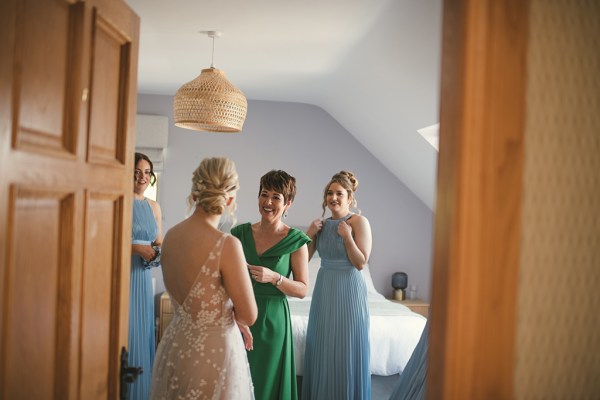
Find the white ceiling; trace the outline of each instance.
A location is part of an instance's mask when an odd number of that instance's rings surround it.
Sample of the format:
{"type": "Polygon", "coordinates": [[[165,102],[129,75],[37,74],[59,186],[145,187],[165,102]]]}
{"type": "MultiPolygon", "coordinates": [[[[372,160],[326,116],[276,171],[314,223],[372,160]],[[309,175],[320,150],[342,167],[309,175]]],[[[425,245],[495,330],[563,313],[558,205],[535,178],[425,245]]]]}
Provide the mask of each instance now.
{"type": "Polygon", "coordinates": [[[214,65],[225,72],[230,81],[243,91],[248,99],[309,103],[320,107],[330,114],[374,155],[433,211],[438,152],[416,130],[438,123],[442,0],[172,0],[125,0],[141,18],[138,88],[140,93],[173,95],[182,84],[195,78],[201,70],[211,65],[212,39],[199,31],[217,30],[223,33],[215,42],[214,65]]]}

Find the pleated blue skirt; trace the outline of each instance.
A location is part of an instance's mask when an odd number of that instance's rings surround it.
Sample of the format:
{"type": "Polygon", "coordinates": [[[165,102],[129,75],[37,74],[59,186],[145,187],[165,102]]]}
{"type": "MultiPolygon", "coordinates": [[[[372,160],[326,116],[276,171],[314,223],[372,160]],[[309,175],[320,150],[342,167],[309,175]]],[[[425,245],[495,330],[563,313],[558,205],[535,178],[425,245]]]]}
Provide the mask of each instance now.
{"type": "Polygon", "coordinates": [[[128,389],[130,400],[148,400],[152,377],[152,371],[155,352],[154,317],[154,308],[151,270],[142,267],[141,257],[132,255],[132,265],[130,287],[130,315],[129,338],[129,365],[143,368],[143,372],[134,383],[130,384],[128,389]]]}
{"type": "Polygon", "coordinates": [[[390,400],[424,400],[426,393],[427,360],[428,352],[429,320],[427,322],[417,345],[394,387],[390,400]]]}
{"type": "Polygon", "coordinates": [[[359,271],[347,261],[322,259],[313,294],[307,331],[302,394],[302,399],[370,399],[370,356],[369,333],[369,317],[366,285],[359,271]]]}

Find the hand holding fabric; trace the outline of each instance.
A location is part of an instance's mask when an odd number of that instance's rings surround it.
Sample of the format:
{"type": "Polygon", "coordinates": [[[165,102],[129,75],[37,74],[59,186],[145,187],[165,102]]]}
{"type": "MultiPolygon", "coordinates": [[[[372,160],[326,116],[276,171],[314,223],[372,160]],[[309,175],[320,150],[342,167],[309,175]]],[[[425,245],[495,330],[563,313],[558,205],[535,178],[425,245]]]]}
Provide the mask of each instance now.
{"type": "Polygon", "coordinates": [[[314,240],[318,232],[322,230],[323,224],[323,220],[321,219],[315,219],[317,220],[313,220],[308,228],[306,233],[308,237],[312,240],[314,240]]]}
{"type": "Polygon", "coordinates": [[[256,266],[248,264],[248,268],[250,272],[251,276],[256,282],[265,283],[273,283],[279,278],[279,274],[271,270],[271,269],[260,266],[256,266]]]}
{"type": "Polygon", "coordinates": [[[148,260],[144,259],[143,264],[144,268],[148,269],[161,266],[160,265],[161,248],[158,246],[153,246],[151,247],[155,253],[154,257],[148,260]]]}
{"type": "Polygon", "coordinates": [[[338,234],[344,239],[350,239],[352,236],[352,227],[345,221],[341,221],[338,226],[338,234]]]}

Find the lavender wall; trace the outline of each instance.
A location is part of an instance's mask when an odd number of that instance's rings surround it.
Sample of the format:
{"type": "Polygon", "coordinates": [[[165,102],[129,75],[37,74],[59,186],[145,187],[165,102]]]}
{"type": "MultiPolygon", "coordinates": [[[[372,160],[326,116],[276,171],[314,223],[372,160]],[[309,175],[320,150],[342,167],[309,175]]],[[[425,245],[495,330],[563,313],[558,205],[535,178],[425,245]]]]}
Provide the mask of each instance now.
{"type": "MultiPolygon", "coordinates": [[[[236,161],[241,185],[237,200],[237,222],[257,221],[259,217],[257,206],[258,185],[260,177],[270,169],[283,169],[297,178],[298,194],[285,222],[289,225],[305,227],[314,219],[320,217],[322,197],[324,186],[333,174],[343,169],[354,171],[360,183],[356,194],[358,205],[371,224],[373,235],[373,248],[370,263],[375,288],[388,297],[392,295],[391,276],[396,270],[408,273],[409,284],[419,285],[419,298],[430,299],[433,212],[370,153],[345,129],[321,108],[306,104],[259,101],[250,100],[243,132],[238,134],[224,134],[192,131],[175,127],[172,120],[172,96],[140,94],[138,98],[138,113],[169,116],[169,140],[165,155],[164,170],[159,181],[158,200],[162,207],[164,232],[184,218],[187,210],[185,199],[189,193],[191,174],[203,157],[224,156],[236,161]]],[[[164,290],[160,271],[155,271],[158,291],[164,290]]]]}

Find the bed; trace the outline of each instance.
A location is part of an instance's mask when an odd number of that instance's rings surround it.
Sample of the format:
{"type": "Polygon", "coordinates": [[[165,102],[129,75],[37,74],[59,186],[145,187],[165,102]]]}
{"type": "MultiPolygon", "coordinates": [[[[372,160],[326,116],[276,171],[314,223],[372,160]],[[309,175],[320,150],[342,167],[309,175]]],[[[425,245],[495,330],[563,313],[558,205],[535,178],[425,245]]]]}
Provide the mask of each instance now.
{"type": "MultiPolygon", "coordinates": [[[[412,311],[402,304],[391,302],[375,290],[368,265],[363,271],[369,297],[370,322],[371,371],[372,375],[389,376],[402,372],[412,353],[417,344],[426,322],[426,318],[412,311]]],[[[307,297],[300,299],[288,297],[290,307],[295,356],[296,371],[298,375],[303,375],[305,342],[311,296],[320,263],[317,252],[309,263],[309,291],[307,297]]],[[[159,340],[172,317],[172,305],[166,290],[160,298],[160,316],[157,336],[159,340]]]]}
{"type": "MultiPolygon", "coordinates": [[[[418,342],[426,322],[426,318],[412,311],[405,306],[388,300],[375,290],[368,265],[362,272],[366,282],[369,296],[370,325],[371,375],[389,376],[402,372],[418,342]]],[[[305,342],[312,291],[320,263],[320,259],[316,253],[309,263],[309,294],[303,299],[287,297],[290,307],[295,356],[296,369],[297,375],[303,375],[305,342]]]]}

